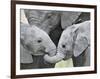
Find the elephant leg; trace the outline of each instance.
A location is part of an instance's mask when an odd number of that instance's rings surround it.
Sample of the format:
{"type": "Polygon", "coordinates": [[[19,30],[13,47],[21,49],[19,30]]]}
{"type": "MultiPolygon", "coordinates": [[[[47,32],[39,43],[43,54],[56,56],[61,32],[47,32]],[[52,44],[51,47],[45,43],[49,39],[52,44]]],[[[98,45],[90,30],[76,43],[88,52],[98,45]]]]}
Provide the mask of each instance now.
{"type": "Polygon", "coordinates": [[[21,63],[21,64],[20,68],[23,69],[34,69],[39,68],[35,65],[33,64],[35,63],[26,64],[28,63],[21,63]]]}
{"type": "Polygon", "coordinates": [[[74,67],[79,67],[84,66],[85,60],[85,53],[82,53],[80,56],[76,57],[73,56],[72,58],[73,60],[74,67]]]}
{"type": "Polygon", "coordinates": [[[80,67],[84,66],[86,60],[86,56],[85,52],[81,54],[77,57],[72,57],[73,61],[74,67],[80,67]]]}
{"type": "Polygon", "coordinates": [[[43,56],[32,56],[34,61],[33,63],[28,63],[30,64],[25,63],[21,63],[21,64],[20,68],[23,69],[33,69],[46,68],[54,68],[55,64],[53,64],[45,62],[45,59],[44,61],[43,56]]]}
{"type": "Polygon", "coordinates": [[[86,59],[85,66],[90,66],[90,47],[88,47],[88,49],[86,51],[86,59]]]}
{"type": "Polygon", "coordinates": [[[32,56],[32,57],[34,61],[33,63],[28,64],[24,63],[23,65],[21,62],[21,69],[35,69],[39,68],[40,58],[41,57],[36,56],[32,56]]]}

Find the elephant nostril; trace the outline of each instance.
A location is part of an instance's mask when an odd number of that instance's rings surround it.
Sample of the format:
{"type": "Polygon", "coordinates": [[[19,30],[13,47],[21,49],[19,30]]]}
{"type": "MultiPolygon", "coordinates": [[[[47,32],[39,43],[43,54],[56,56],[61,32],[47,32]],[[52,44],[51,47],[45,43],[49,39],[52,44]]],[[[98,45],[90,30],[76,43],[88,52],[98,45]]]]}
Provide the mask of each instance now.
{"type": "Polygon", "coordinates": [[[63,45],[62,44],[62,48],[65,48],[67,46],[63,45]]]}

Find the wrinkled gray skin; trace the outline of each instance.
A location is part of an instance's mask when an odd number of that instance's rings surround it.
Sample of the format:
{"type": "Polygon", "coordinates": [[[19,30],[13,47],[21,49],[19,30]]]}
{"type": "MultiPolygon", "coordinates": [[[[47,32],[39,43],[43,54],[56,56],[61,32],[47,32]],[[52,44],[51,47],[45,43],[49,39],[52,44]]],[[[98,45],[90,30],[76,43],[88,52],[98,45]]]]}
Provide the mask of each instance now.
{"type": "Polygon", "coordinates": [[[25,9],[24,11],[27,19],[28,19],[29,24],[31,25],[35,25],[43,30],[49,34],[51,30],[55,29],[55,27],[57,27],[60,21],[60,12],[56,11],[52,11],[42,10],[37,10],[29,9],[25,9]]]}
{"type": "Polygon", "coordinates": [[[24,62],[24,60],[20,63],[24,63],[28,61],[28,62],[32,62],[35,60],[32,61],[32,59],[31,55],[38,56],[42,56],[46,53],[50,55],[50,56],[54,56],[56,52],[56,46],[55,45],[50,38],[47,33],[35,26],[30,26],[29,24],[25,24],[21,23],[21,39],[20,37],[21,43],[21,53],[24,53],[24,54],[20,54],[25,56],[25,53],[26,53],[27,53],[27,57],[26,55],[27,61],[25,60],[24,62]]]}
{"type": "Polygon", "coordinates": [[[61,17],[61,21],[62,29],[65,29],[73,24],[78,18],[81,14],[81,12],[77,12],[67,11],[66,12],[62,12],[61,17]]]}
{"type": "MultiPolygon", "coordinates": [[[[56,44],[57,47],[58,41],[62,32],[62,28],[64,29],[65,27],[68,27],[69,25],[72,25],[72,24],[79,16],[80,15],[80,12],[58,12],[58,11],[32,10],[32,9],[26,9],[24,10],[25,12],[26,17],[30,25],[35,25],[43,30],[46,32],[50,35],[50,37],[52,40],[56,44]],[[63,27],[61,28],[61,27],[63,27]],[[67,18],[68,18],[68,19],[67,18]]],[[[36,65],[36,68],[40,68],[38,67],[40,65],[40,62],[42,62],[42,64],[41,65],[43,65],[45,69],[47,65],[47,67],[53,67],[53,65],[50,64],[44,63],[44,60],[42,59],[43,58],[43,56],[35,56],[33,58],[34,61],[37,61],[37,65],[36,65]],[[39,62],[38,62],[39,59],[39,62]],[[44,63],[44,64],[43,64],[44,63]]],[[[30,57],[32,59],[32,57],[31,56],[28,56],[26,55],[26,53],[23,54],[22,55],[25,55],[21,57],[26,57],[25,60],[28,59],[28,57],[30,57]],[[26,56],[27,56],[27,57],[26,56]]],[[[35,65],[36,63],[33,62],[33,65],[31,64],[30,65],[32,65],[32,67],[29,67],[29,68],[32,68],[34,66],[35,67],[34,65],[35,65]]],[[[24,63],[26,68],[27,67],[28,68],[29,65],[27,64],[27,66],[26,66],[26,64],[24,63]]],[[[27,60],[27,62],[25,61],[26,63],[29,63],[29,61],[27,60]]],[[[26,50],[27,51],[29,52],[28,50],[26,50]]],[[[25,50],[25,49],[24,49],[25,50]]],[[[23,66],[24,66],[24,65],[23,66]]]]}
{"type": "MultiPolygon", "coordinates": [[[[62,60],[62,59],[66,59],[66,60],[74,56],[76,58],[82,54],[85,53],[84,57],[85,55],[85,57],[82,58],[85,60],[77,60],[77,62],[81,61],[84,62],[80,65],[83,66],[88,66],[90,65],[89,61],[90,63],[90,56],[89,58],[90,54],[90,21],[86,21],[84,22],[79,24],[75,24],[71,26],[64,30],[59,41],[57,49],[57,53],[56,55],[51,57],[52,56],[46,55],[45,54],[44,58],[47,62],[52,63],[56,63],[62,60]]],[[[79,64],[75,66],[80,66],[79,64]]]]}
{"type": "Polygon", "coordinates": [[[35,25],[43,30],[48,33],[50,37],[57,47],[59,39],[61,34],[63,30],[64,29],[68,27],[74,23],[78,18],[81,14],[81,12],[76,12],[68,11],[62,12],[64,11],[60,12],[62,11],[56,11],[44,10],[40,10],[28,9],[24,9],[25,15],[30,25],[35,25]]]}

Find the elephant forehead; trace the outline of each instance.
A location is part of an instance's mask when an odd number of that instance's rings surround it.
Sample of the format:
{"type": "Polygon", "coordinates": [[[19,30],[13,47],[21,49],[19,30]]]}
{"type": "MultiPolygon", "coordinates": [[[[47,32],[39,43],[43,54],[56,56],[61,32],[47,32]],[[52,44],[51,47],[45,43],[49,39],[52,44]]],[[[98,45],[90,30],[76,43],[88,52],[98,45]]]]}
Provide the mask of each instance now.
{"type": "Polygon", "coordinates": [[[31,26],[33,27],[29,27],[27,30],[26,35],[29,36],[36,38],[39,37],[45,38],[46,37],[47,39],[48,35],[46,32],[39,28],[35,26],[31,26]]]}
{"type": "Polygon", "coordinates": [[[34,27],[36,28],[32,27],[34,28],[35,32],[36,35],[39,36],[45,37],[46,35],[48,38],[48,34],[44,31],[41,29],[37,27],[34,27]]]}
{"type": "Polygon", "coordinates": [[[73,41],[73,36],[71,34],[71,30],[69,29],[70,30],[66,29],[68,30],[64,30],[59,41],[59,44],[57,45],[67,45],[65,44],[69,45],[72,45],[73,41]]]}
{"type": "Polygon", "coordinates": [[[61,39],[66,40],[72,37],[71,34],[71,30],[69,29],[65,29],[67,30],[64,30],[61,36],[61,39]]]}

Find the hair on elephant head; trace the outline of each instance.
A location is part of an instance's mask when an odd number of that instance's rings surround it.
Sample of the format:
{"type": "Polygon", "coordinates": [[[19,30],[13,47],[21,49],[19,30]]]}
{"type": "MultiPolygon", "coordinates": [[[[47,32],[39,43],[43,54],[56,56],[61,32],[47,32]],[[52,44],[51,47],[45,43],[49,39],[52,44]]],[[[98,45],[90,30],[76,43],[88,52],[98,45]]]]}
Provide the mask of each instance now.
{"type": "MultiPolygon", "coordinates": [[[[56,46],[55,45],[50,38],[48,34],[39,28],[35,26],[31,26],[28,24],[21,24],[21,38],[20,36],[21,44],[21,50],[23,45],[23,48],[29,51],[30,52],[25,52],[28,53],[27,55],[31,54],[30,55],[38,56],[46,54],[49,54],[51,56],[55,55],[56,51],[56,46]]],[[[28,56],[29,60],[32,60],[30,58],[32,57],[28,56]]]]}
{"type": "MultiPolygon", "coordinates": [[[[57,49],[57,54],[54,56],[50,57],[49,55],[45,55],[44,58],[45,60],[51,63],[55,63],[62,60],[63,59],[68,59],[74,56],[75,57],[77,57],[82,54],[85,50],[89,50],[90,44],[90,21],[86,21],[84,22],[79,24],[75,24],[71,26],[64,30],[60,38],[57,49]]],[[[84,59],[83,61],[85,61],[84,59]]]]}

